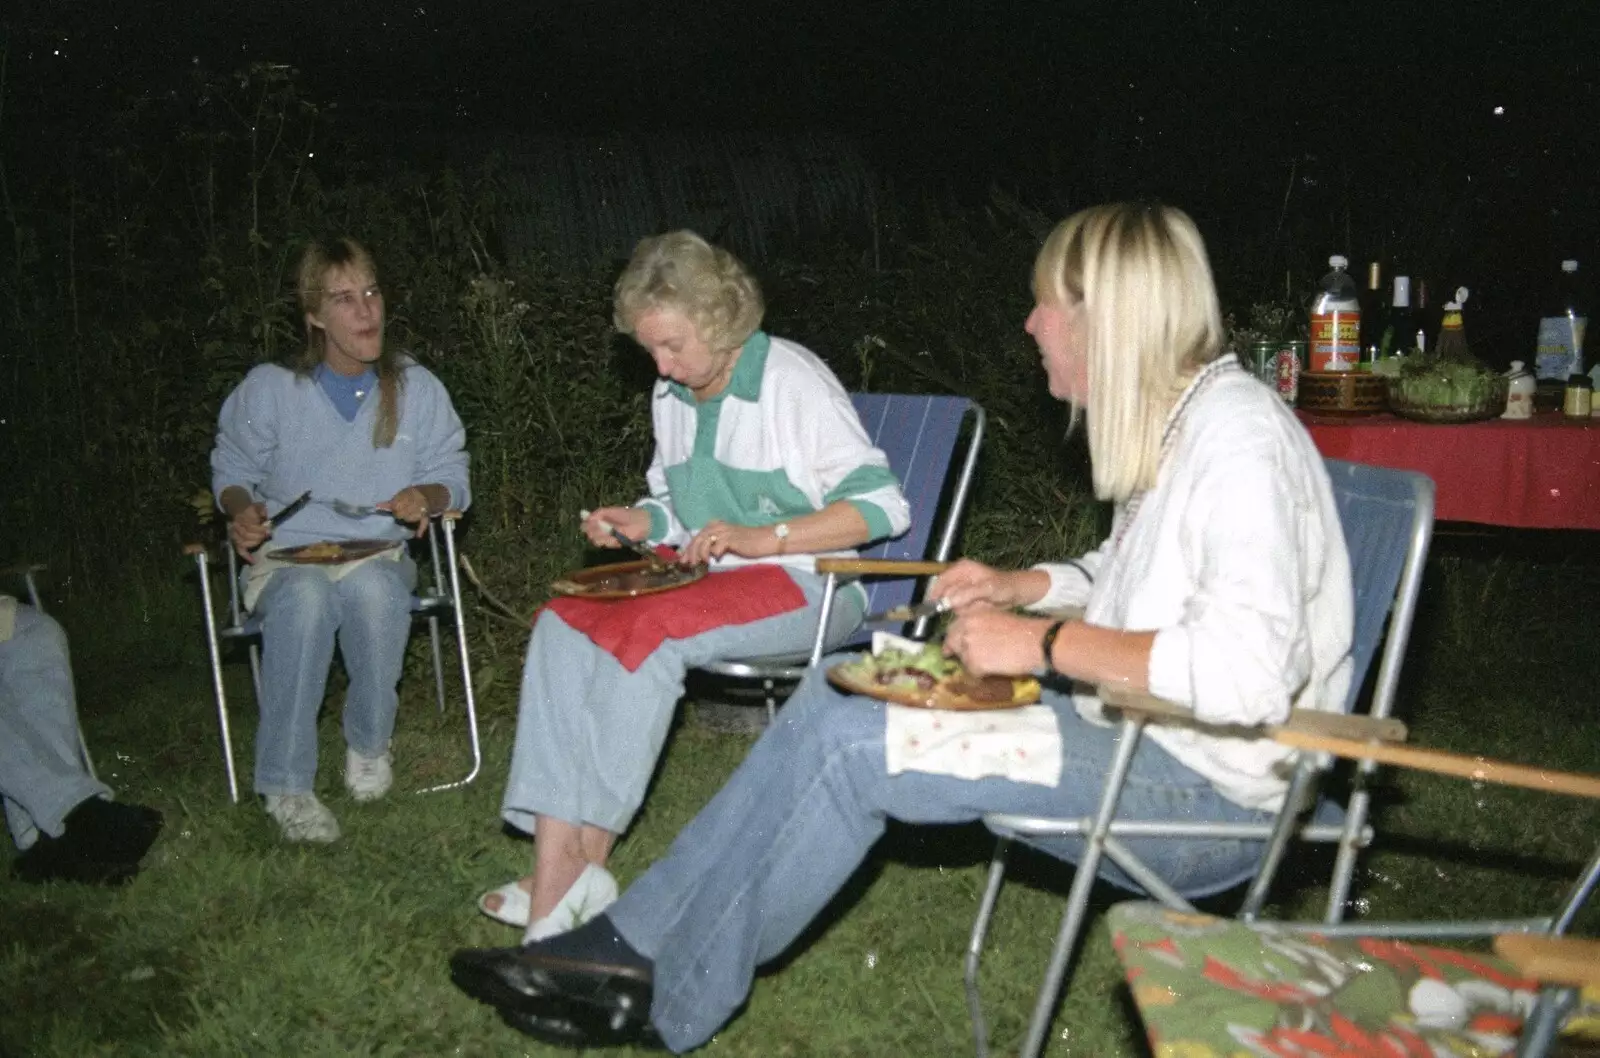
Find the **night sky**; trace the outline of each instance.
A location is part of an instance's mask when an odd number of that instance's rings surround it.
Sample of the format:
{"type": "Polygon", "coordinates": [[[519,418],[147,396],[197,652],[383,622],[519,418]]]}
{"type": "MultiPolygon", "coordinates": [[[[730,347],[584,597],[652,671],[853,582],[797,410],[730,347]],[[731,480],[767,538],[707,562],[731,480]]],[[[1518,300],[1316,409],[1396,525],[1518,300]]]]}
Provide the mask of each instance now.
{"type": "Polygon", "coordinates": [[[130,15],[132,4],[12,2],[6,122],[70,137],[74,120],[111,94],[164,90],[197,64],[224,71],[261,59],[299,67],[308,97],[336,101],[345,126],[379,129],[420,151],[529,132],[823,128],[851,136],[883,177],[974,203],[997,184],[1053,216],[1102,199],[1150,193],[1192,210],[1213,243],[1276,226],[1288,191],[1290,221],[1303,227],[1302,261],[1276,262],[1306,269],[1329,253],[1427,262],[1446,284],[1475,286],[1486,327],[1521,327],[1562,256],[1599,260],[1600,12],[1593,1],[1344,3],[1015,0],[999,3],[910,0],[811,3],[449,0],[195,3],[178,0],[130,15]]]}

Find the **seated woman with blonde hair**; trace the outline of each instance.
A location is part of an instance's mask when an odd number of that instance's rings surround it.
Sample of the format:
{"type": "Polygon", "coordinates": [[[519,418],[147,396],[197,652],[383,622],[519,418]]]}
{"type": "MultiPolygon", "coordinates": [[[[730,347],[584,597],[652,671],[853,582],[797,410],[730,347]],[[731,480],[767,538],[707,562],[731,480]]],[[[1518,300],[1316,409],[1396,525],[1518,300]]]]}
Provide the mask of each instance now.
{"type": "MultiPolygon", "coordinates": [[[[612,844],[640,808],[689,669],[716,659],[808,652],[816,634],[824,581],[813,568],[818,555],[850,555],[870,540],[901,534],[909,526],[909,509],[884,454],[872,445],[842,385],[815,353],[759,329],[765,306],[755,278],[733,255],[681,230],[642,241],[614,287],[614,324],[645,348],[661,377],[651,393],[655,451],[647,473],[648,494],[630,506],[601,506],[582,521],[587,538],[601,548],[618,548],[612,529],[633,540],[676,547],[683,565],[709,564],[709,576],[685,588],[616,601],[559,599],[540,613],[528,648],[512,764],[502,807],[504,821],[536,838],[533,872],[481,895],[479,910],[538,939],[579,925],[608,905],[618,890],[605,866],[612,844]]],[[[840,593],[827,630],[828,642],[841,643],[861,622],[866,597],[857,585],[840,593]]]]}
{"type": "MultiPolygon", "coordinates": [[[[1349,684],[1352,605],[1349,563],[1328,477],[1310,439],[1283,402],[1224,353],[1220,311],[1202,239],[1185,213],[1152,204],[1119,204],[1087,209],[1058,225],[1037,257],[1027,331],[1038,345],[1050,393],[1073,404],[1086,421],[1096,496],[1116,504],[1110,536],[1096,551],[1069,562],[1007,573],[965,560],[938,576],[929,592],[955,606],[944,647],[977,674],[1020,675],[1047,670],[1072,682],[1074,694],[1047,689],[1031,728],[1015,734],[1030,763],[1000,752],[977,778],[943,760],[904,753],[906,729],[927,713],[835,692],[817,670],[810,674],[726,785],[609,910],[578,930],[518,948],[458,951],[451,961],[454,981],[527,1034],[567,1047],[643,1042],[684,1051],[704,1044],[747,998],[756,967],[781,955],[845,884],[893,818],[914,823],[966,823],[992,811],[1067,818],[1092,814],[1115,750],[1116,730],[1105,725],[1092,686],[1109,683],[1183,703],[1206,722],[1252,724],[1283,720],[1291,706],[1338,709],[1349,684]],[[1084,619],[1062,621],[1036,612],[1082,605],[1084,619]]],[[[1118,816],[1257,823],[1282,803],[1281,748],[1174,728],[1151,731],[1134,756],[1118,816]]],[[[1259,856],[1258,842],[1213,839],[1158,842],[1127,838],[1127,845],[1177,890],[1191,897],[1228,888],[1247,878],[1259,856]]],[[[1070,862],[1081,855],[1081,842],[1064,838],[1045,847],[1070,862]]],[[[1135,884],[1107,860],[1101,875],[1126,888],[1135,884]]]]}

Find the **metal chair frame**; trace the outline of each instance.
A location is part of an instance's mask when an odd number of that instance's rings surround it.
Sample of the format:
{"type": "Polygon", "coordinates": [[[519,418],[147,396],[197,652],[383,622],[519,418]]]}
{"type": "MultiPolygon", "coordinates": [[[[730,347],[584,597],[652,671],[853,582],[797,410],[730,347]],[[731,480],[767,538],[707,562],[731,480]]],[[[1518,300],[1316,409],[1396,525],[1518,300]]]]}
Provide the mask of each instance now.
{"type": "MultiPolygon", "coordinates": [[[[884,444],[896,402],[920,402],[924,418],[935,406],[959,414],[968,424],[965,450],[956,464],[960,430],[952,438],[948,457],[939,463],[930,490],[907,496],[913,511],[914,527],[901,537],[885,540],[863,552],[858,559],[818,559],[816,569],[826,577],[816,636],[810,653],[722,660],[699,666],[697,670],[732,680],[759,681],[770,723],[779,701],[808,668],[818,665],[826,648],[824,639],[838,587],[861,577],[885,578],[866,582],[868,615],[911,602],[922,578],[942,570],[956,547],[986,429],[986,413],[980,405],[963,397],[890,394],[852,394],[852,400],[871,437],[889,456],[891,467],[903,483],[919,450],[884,444]],[[953,463],[957,467],[948,505],[935,535],[932,524],[953,463]],[[924,519],[929,529],[923,534],[914,519],[924,519]]],[[[919,638],[925,635],[932,619],[917,620],[910,633],[919,638]]],[[[855,645],[862,641],[858,636],[844,646],[855,645]]]]}
{"type": "MultiPolygon", "coordinates": [[[[1101,858],[1109,857],[1153,897],[1173,909],[1193,911],[1193,906],[1131,853],[1122,840],[1131,837],[1254,839],[1266,842],[1259,867],[1244,896],[1239,917],[1249,922],[1259,915],[1290,839],[1338,845],[1324,918],[1315,928],[1328,933],[1344,916],[1358,852],[1371,842],[1369,783],[1377,763],[1368,759],[1357,766],[1342,824],[1300,821],[1314,802],[1317,784],[1331,762],[1324,753],[1302,753],[1290,781],[1283,809],[1272,822],[1258,825],[1226,825],[1173,821],[1118,821],[1115,817],[1119,795],[1149,716],[1132,709],[1124,711],[1118,744],[1095,815],[1086,818],[1058,819],[992,813],[982,820],[998,840],[965,957],[965,987],[977,1055],[988,1055],[988,1041],[978,984],[981,951],[1003,881],[1008,851],[1015,840],[1031,837],[1078,836],[1085,838],[1084,858],[1076,869],[1046,975],[1037,997],[1022,1055],[1032,1058],[1040,1052],[1083,925],[1101,858]]],[[[1381,598],[1357,599],[1351,687],[1344,708],[1353,712],[1370,662],[1382,642],[1375,684],[1366,717],[1384,723],[1391,715],[1433,526],[1434,484],[1423,474],[1327,460],[1354,569],[1374,563],[1391,586],[1381,598]],[[1362,540],[1353,509],[1407,522],[1403,555],[1380,551],[1362,540]]],[[[1479,932],[1503,923],[1484,923],[1479,932]]],[[[1107,702],[1117,696],[1103,690],[1107,702]]]]}
{"type": "MultiPolygon", "coordinates": [[[[436,527],[426,535],[432,571],[431,583],[412,597],[412,617],[426,620],[429,631],[437,706],[441,716],[445,709],[445,678],[440,632],[441,618],[452,617],[462,678],[472,765],[464,778],[422,789],[417,793],[432,793],[463,787],[475,780],[482,768],[482,753],[459,578],[454,527],[462,512],[451,510],[435,516],[436,527]],[[444,537],[445,564],[440,561],[439,535],[444,537]]],[[[219,619],[211,584],[209,551],[203,544],[186,545],[185,553],[196,558],[221,741],[231,801],[239,802],[238,784],[222,667],[222,642],[246,642],[253,686],[258,704],[261,696],[260,623],[242,609],[236,554],[230,546],[224,545],[229,596],[226,618],[219,619]]]]}

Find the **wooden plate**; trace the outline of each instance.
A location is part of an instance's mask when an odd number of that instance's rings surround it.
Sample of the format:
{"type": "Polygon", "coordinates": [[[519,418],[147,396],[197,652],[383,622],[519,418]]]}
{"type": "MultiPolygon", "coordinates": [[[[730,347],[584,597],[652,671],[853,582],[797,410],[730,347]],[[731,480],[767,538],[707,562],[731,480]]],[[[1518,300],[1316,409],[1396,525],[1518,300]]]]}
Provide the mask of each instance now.
{"type": "Polygon", "coordinates": [[[327,541],[274,550],[267,553],[268,558],[289,563],[314,565],[347,563],[403,546],[404,540],[366,539],[354,539],[341,541],[327,541]]]}
{"type": "Polygon", "coordinates": [[[707,565],[687,567],[670,565],[663,569],[652,570],[647,559],[586,568],[569,574],[551,583],[552,590],[559,594],[575,597],[598,599],[622,599],[676,589],[698,581],[707,574],[707,565]]]}
{"type": "Polygon", "coordinates": [[[850,662],[833,666],[826,674],[829,681],[840,690],[910,707],[959,711],[985,711],[1017,708],[1038,702],[1041,691],[1039,682],[1031,677],[985,677],[978,679],[964,675],[943,681],[930,690],[888,686],[861,678],[850,671],[850,662]]]}

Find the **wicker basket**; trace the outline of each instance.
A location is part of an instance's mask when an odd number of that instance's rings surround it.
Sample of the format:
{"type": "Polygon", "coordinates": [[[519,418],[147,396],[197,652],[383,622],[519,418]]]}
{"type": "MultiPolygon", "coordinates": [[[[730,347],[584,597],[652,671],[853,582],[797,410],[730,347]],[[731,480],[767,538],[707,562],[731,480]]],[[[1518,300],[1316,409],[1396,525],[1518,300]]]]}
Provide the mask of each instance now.
{"type": "Polygon", "coordinates": [[[1385,410],[1388,401],[1386,379],[1363,371],[1340,372],[1304,372],[1300,374],[1296,402],[1299,407],[1315,414],[1349,416],[1374,414],[1385,410]]]}
{"type": "Polygon", "coordinates": [[[1400,378],[1390,380],[1388,399],[1391,410],[1397,415],[1420,422],[1442,424],[1466,423],[1496,418],[1503,414],[1506,408],[1509,390],[1509,380],[1501,376],[1497,382],[1489,386],[1484,399],[1471,404],[1438,405],[1420,403],[1406,398],[1404,380],[1400,378]]]}

